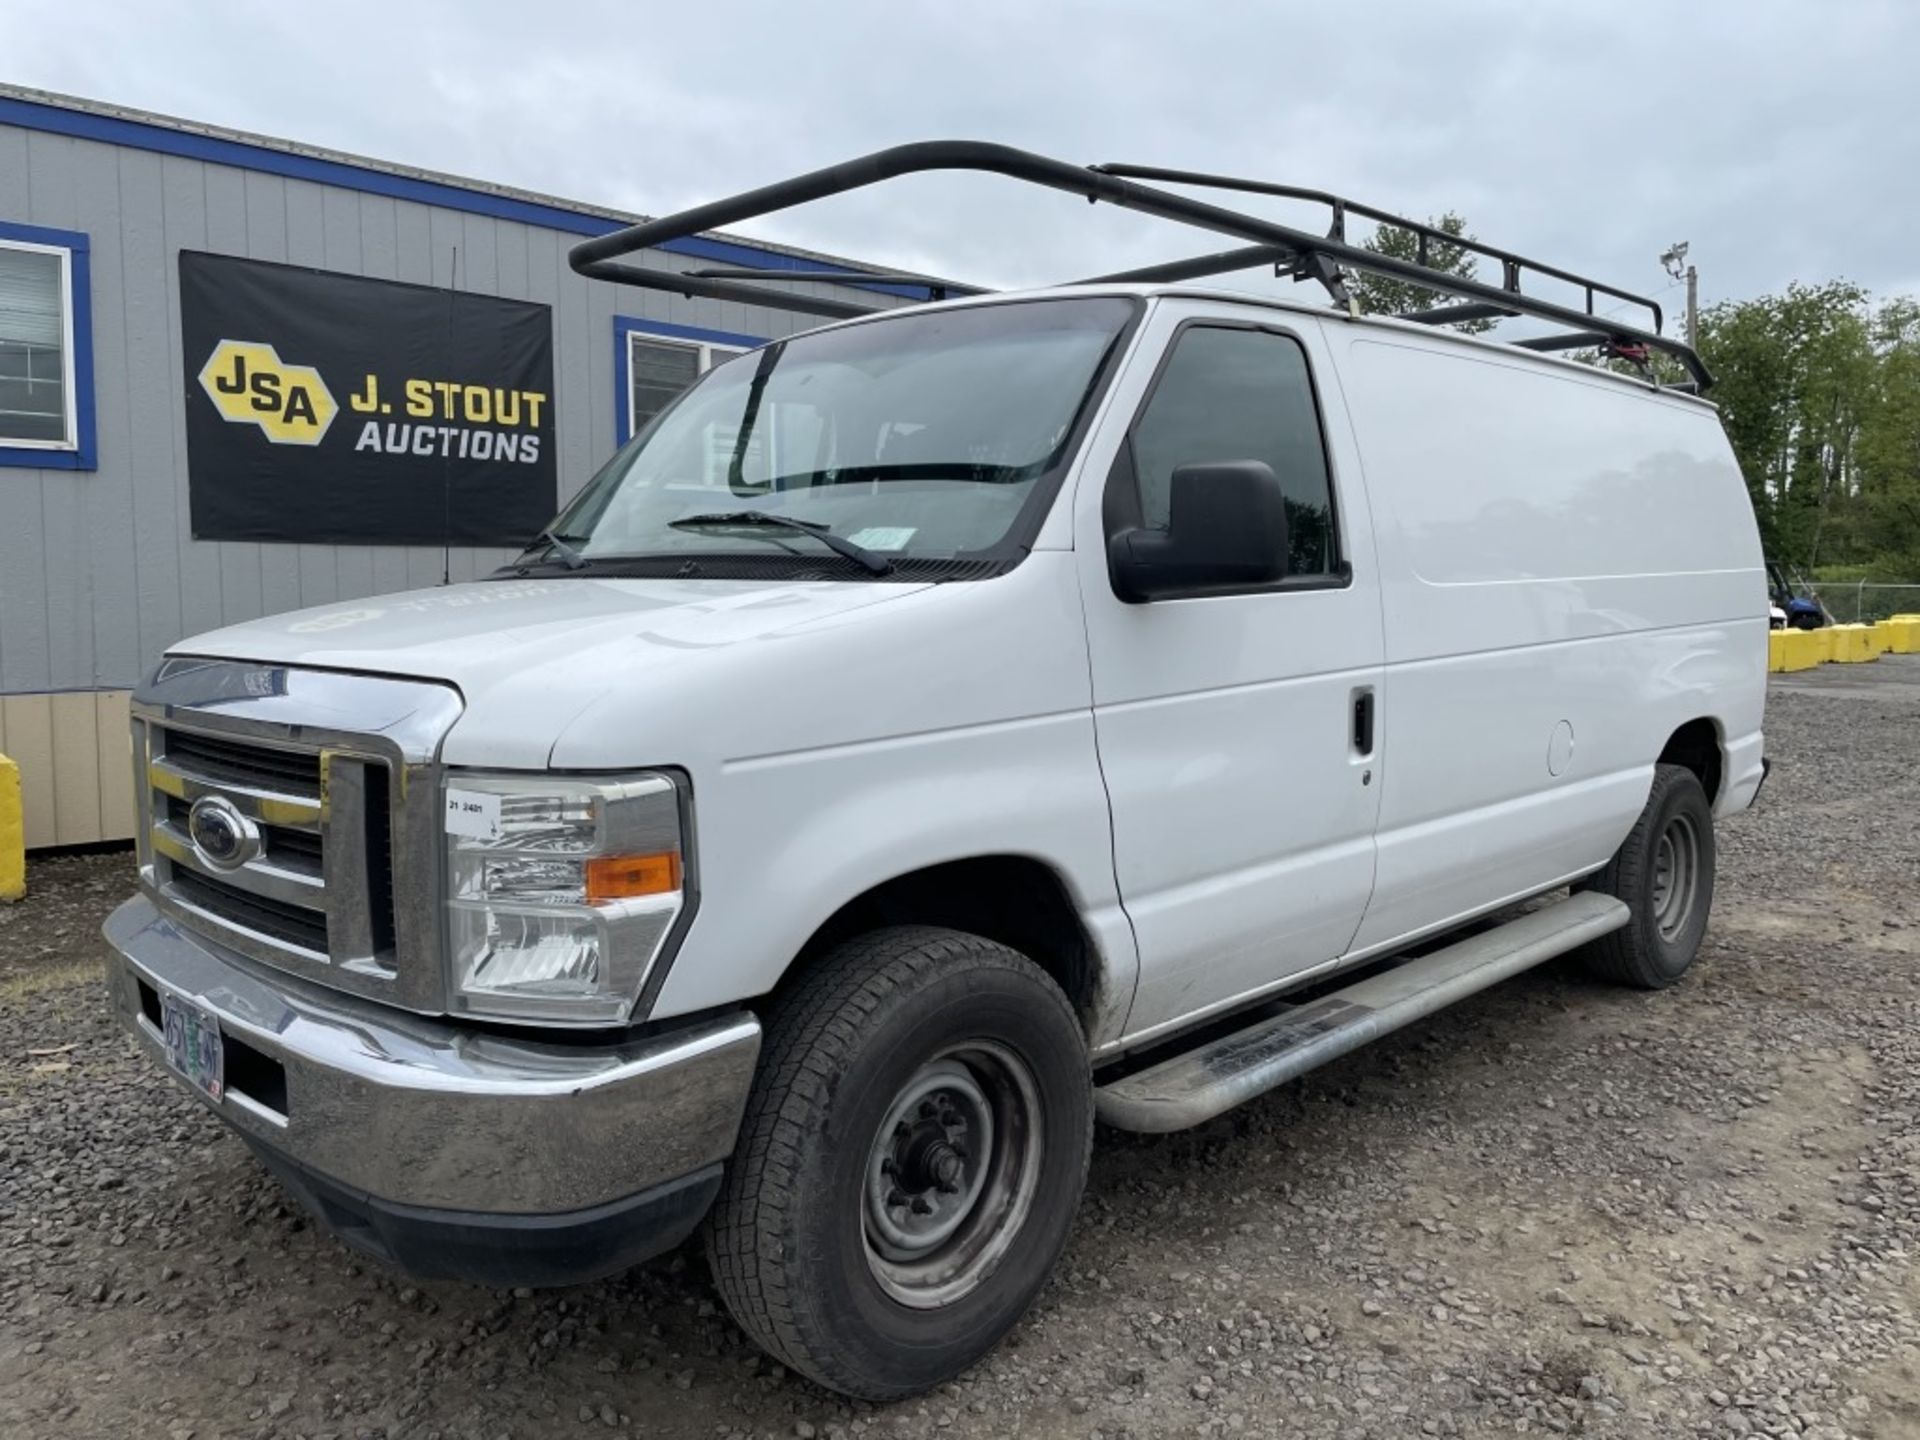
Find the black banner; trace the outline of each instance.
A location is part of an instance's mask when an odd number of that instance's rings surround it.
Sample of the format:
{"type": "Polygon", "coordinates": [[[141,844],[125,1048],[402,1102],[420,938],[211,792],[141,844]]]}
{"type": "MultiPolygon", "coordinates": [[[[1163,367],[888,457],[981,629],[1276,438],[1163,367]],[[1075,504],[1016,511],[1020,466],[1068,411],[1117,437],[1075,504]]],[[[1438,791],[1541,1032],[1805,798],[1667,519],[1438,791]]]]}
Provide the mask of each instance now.
{"type": "Polygon", "coordinates": [[[180,265],[192,534],[198,539],[373,544],[516,544],[530,539],[556,512],[552,331],[548,306],[183,250],[180,265]]]}

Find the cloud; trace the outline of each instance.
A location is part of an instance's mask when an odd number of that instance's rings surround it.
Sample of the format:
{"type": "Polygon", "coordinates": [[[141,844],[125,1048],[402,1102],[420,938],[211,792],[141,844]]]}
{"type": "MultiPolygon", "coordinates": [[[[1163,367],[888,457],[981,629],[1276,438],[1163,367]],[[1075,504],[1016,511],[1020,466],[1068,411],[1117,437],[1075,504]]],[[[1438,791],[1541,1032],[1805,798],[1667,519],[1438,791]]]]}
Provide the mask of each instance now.
{"type": "MultiPolygon", "coordinates": [[[[0,0],[13,81],[655,214],[909,139],[992,138],[1079,162],[1122,159],[1236,173],[1328,188],[1415,216],[1458,209],[1482,238],[1635,289],[1667,286],[1656,257],[1674,239],[1690,240],[1706,302],[1842,275],[1883,293],[1915,282],[1911,236],[1920,232],[1920,127],[1911,123],[1911,60],[1920,53],[1920,8],[1904,0],[1585,6],[1504,0],[1327,7],[1308,4],[863,0],[828,5],[603,3],[335,3],[320,7],[210,4],[186,12],[133,0],[74,0],[54,13],[0,0]]],[[[1206,247],[1159,223],[981,176],[918,177],[743,227],[771,239],[995,284],[1062,280],[1206,247]]]]}

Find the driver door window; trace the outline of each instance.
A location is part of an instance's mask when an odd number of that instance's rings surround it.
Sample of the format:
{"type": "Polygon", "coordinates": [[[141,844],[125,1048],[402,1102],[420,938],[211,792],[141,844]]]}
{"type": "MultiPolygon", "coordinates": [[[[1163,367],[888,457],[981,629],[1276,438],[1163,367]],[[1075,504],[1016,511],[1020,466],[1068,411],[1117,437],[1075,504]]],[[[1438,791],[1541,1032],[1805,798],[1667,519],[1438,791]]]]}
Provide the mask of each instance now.
{"type": "Polygon", "coordinates": [[[1305,352],[1290,336],[1252,328],[1194,324],[1181,333],[1132,432],[1121,461],[1133,474],[1115,476],[1144,526],[1163,529],[1167,524],[1171,475],[1177,467],[1198,463],[1255,460],[1269,464],[1285,492],[1289,526],[1289,577],[1309,579],[1337,574],[1339,559],[1326,449],[1305,352]]]}

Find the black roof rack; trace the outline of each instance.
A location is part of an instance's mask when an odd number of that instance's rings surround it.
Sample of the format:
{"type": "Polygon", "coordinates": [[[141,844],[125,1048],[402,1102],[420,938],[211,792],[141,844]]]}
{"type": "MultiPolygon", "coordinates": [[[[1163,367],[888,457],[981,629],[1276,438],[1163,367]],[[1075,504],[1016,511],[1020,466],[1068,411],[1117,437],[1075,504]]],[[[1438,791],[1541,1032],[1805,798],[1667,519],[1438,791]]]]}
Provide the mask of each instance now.
{"type": "Polygon", "coordinates": [[[570,252],[570,265],[582,275],[676,293],[764,306],[832,318],[851,318],[889,308],[883,305],[771,287],[785,281],[872,287],[927,300],[990,293],[988,289],[906,272],[875,269],[664,269],[617,258],[908,174],[949,170],[993,173],[1162,218],[1244,243],[1237,247],[1072,283],[1169,283],[1270,265],[1277,275],[1320,282],[1337,304],[1359,314],[1343,278],[1349,269],[1397,279],[1452,297],[1454,302],[1397,317],[1426,324],[1525,316],[1568,327],[1568,333],[1529,338],[1518,343],[1534,351],[1592,347],[1643,364],[1651,351],[1668,354],[1687,370],[1697,391],[1712,385],[1712,376],[1691,346],[1661,333],[1663,310],[1653,299],[1322,191],[1188,171],[1126,165],[1078,166],[1003,145],[969,141],[934,141],[901,145],[578,243],[570,252]],[[1332,212],[1327,234],[1319,235],[1140,182],[1146,180],[1320,203],[1332,212]],[[1349,215],[1412,232],[1418,244],[1413,261],[1379,254],[1347,241],[1349,215]],[[1461,278],[1426,264],[1431,248],[1444,244],[1499,263],[1499,285],[1461,278]],[[1582,291],[1584,307],[1561,304],[1523,290],[1528,275],[1552,279],[1582,291]],[[1645,311],[1651,330],[1610,318],[1624,307],[1645,311]],[[1617,302],[1607,314],[1596,311],[1601,299],[1617,302]]]}

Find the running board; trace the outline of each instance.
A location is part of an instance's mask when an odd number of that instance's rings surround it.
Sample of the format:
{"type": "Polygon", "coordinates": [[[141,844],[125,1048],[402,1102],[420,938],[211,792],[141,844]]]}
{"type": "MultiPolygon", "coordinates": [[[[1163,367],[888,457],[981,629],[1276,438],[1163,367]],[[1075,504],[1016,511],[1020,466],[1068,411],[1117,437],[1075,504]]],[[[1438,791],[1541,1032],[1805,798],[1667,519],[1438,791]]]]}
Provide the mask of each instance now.
{"type": "Polygon", "coordinates": [[[1192,1127],[1453,1002],[1628,924],[1631,912],[1621,900],[1595,892],[1580,892],[1494,928],[1415,959],[1096,1089],[1096,1116],[1103,1123],[1124,1130],[1161,1133],[1192,1127]]]}

